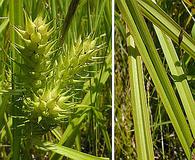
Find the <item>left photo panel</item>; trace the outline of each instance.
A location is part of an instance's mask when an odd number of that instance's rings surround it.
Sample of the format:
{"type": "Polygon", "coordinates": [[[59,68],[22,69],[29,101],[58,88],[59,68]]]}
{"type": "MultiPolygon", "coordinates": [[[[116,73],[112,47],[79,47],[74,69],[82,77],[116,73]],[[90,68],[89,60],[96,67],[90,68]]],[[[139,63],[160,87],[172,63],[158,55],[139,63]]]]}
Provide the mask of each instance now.
{"type": "Polygon", "coordinates": [[[112,138],[112,50],[112,0],[29,0],[1,0],[0,3],[0,159],[25,160],[55,160],[62,159],[85,160],[107,160],[111,159],[112,153],[112,148],[111,144],[112,138]]]}

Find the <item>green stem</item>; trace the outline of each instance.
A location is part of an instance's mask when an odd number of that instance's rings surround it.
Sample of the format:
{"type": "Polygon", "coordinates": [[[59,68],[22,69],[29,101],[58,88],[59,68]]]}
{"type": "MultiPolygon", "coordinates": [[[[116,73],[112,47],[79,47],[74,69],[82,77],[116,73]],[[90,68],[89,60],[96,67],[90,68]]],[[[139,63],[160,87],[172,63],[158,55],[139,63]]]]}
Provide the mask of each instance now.
{"type": "Polygon", "coordinates": [[[65,35],[67,34],[69,28],[75,13],[79,3],[79,0],[72,0],[69,6],[68,11],[65,18],[63,25],[62,31],[61,44],[65,43],[64,42],[65,35]]]}
{"type": "Polygon", "coordinates": [[[57,19],[56,6],[56,0],[52,0],[51,2],[52,6],[52,10],[53,22],[53,26],[55,30],[56,28],[56,23],[57,25],[56,17],[57,19]]]}
{"type": "MultiPolygon", "coordinates": [[[[22,0],[16,0],[18,1],[12,0],[10,0],[10,10],[9,15],[11,27],[10,28],[11,31],[10,32],[11,42],[14,46],[15,42],[15,34],[14,27],[12,27],[16,24],[15,21],[18,24],[22,23],[22,0]]],[[[17,160],[20,159],[20,152],[21,134],[21,130],[17,128],[20,122],[19,122],[18,118],[13,118],[13,123],[12,127],[13,129],[12,133],[13,135],[12,152],[12,156],[13,160],[17,160]]],[[[17,75],[18,72],[19,74],[19,67],[13,62],[11,63],[12,73],[12,88],[13,90],[17,88],[16,85],[15,86],[17,80],[15,76],[13,75],[17,75]]],[[[15,102],[18,97],[14,96],[12,96],[12,113],[15,117],[16,116],[20,113],[18,113],[18,108],[15,106],[17,105],[15,102]]],[[[18,55],[17,55],[15,50],[12,46],[11,51],[11,56],[15,61],[19,61],[18,55]]]]}

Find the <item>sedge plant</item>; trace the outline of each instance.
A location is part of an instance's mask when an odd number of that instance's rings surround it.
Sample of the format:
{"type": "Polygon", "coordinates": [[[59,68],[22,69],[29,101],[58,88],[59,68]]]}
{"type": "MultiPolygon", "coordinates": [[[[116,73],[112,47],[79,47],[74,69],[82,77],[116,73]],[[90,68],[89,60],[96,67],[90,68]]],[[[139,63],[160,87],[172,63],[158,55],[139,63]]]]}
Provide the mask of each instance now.
{"type": "MultiPolygon", "coordinates": [[[[40,10],[40,6],[46,3],[40,2],[21,2],[27,9],[31,8],[33,12],[38,10],[38,14],[28,14],[24,9],[24,24],[15,25],[14,20],[10,25],[12,37],[11,45],[13,51],[10,55],[5,53],[6,59],[2,64],[5,68],[1,74],[5,78],[0,82],[9,84],[5,89],[1,88],[1,93],[7,98],[6,103],[0,103],[2,113],[1,118],[3,119],[1,133],[1,143],[9,146],[10,151],[6,152],[4,146],[0,156],[4,158],[23,159],[30,159],[46,157],[52,159],[60,159],[64,156],[73,159],[109,159],[104,157],[109,157],[111,152],[110,137],[107,129],[104,124],[106,120],[103,114],[107,113],[110,108],[108,104],[103,110],[99,106],[104,106],[103,97],[99,96],[102,86],[106,84],[109,79],[110,75],[111,62],[109,38],[97,30],[94,34],[90,29],[87,34],[81,33],[78,34],[74,26],[82,17],[76,16],[74,20],[65,18],[65,22],[69,23],[65,29],[61,22],[57,22],[55,18],[49,22],[48,14],[40,10]],[[98,138],[105,139],[105,143],[98,142],[98,138]],[[90,133],[88,137],[82,132],[86,132],[90,133]],[[98,146],[104,148],[100,153],[98,146]],[[89,144],[81,144],[86,140],[89,144]],[[101,97],[102,101],[97,102],[101,97]],[[61,28],[63,32],[58,32],[61,28]],[[73,31],[75,32],[68,32],[68,30],[73,31]],[[90,126],[89,130],[86,125],[90,126]],[[63,36],[58,34],[62,33],[63,36]]],[[[67,15],[70,15],[71,8],[75,6],[70,3],[59,1],[59,4],[52,1],[52,10],[56,11],[50,16],[57,17],[57,11],[62,13],[63,8],[67,10],[67,15]],[[69,9],[63,6],[69,5],[69,9]]],[[[91,10],[91,3],[78,3],[74,11],[81,10],[88,5],[88,15],[95,14],[91,10]]],[[[103,14],[105,10],[109,10],[106,2],[101,6],[98,0],[96,9],[101,8],[103,14]]],[[[96,27],[103,22],[99,16],[99,21],[95,25],[96,27]]],[[[14,14],[10,10],[10,16],[14,16],[14,14]]]]}

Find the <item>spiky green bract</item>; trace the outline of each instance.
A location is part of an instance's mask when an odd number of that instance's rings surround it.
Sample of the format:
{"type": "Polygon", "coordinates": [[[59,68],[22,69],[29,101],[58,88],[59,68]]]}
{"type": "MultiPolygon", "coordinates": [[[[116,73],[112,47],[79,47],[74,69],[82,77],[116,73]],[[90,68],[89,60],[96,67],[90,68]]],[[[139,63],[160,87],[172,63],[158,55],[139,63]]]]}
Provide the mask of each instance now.
{"type": "Polygon", "coordinates": [[[86,38],[86,39],[82,41],[80,37],[78,40],[66,54],[62,54],[59,59],[58,72],[57,71],[59,79],[59,80],[64,80],[61,82],[64,86],[67,82],[69,83],[74,77],[74,75],[81,71],[84,67],[88,66],[88,63],[85,63],[102,47],[100,46],[96,46],[96,40],[97,39],[93,40],[89,37],[86,38]]]}
{"type": "Polygon", "coordinates": [[[69,90],[68,85],[72,84],[76,74],[80,72],[84,67],[88,66],[89,59],[102,47],[96,45],[96,39],[94,40],[89,36],[84,40],[79,39],[72,47],[71,51],[60,51],[60,55],[56,57],[56,53],[52,50],[57,42],[50,39],[50,35],[53,33],[53,29],[49,27],[50,22],[46,24],[46,17],[44,20],[40,15],[33,21],[25,14],[25,31],[15,27],[16,31],[23,41],[23,46],[17,45],[18,50],[23,59],[23,63],[21,65],[22,73],[20,77],[23,82],[23,87],[27,90],[24,95],[24,105],[30,119],[37,122],[44,120],[44,118],[48,119],[58,119],[62,117],[66,116],[67,111],[67,107],[69,108],[75,104],[69,102],[73,94],[69,90]]]}

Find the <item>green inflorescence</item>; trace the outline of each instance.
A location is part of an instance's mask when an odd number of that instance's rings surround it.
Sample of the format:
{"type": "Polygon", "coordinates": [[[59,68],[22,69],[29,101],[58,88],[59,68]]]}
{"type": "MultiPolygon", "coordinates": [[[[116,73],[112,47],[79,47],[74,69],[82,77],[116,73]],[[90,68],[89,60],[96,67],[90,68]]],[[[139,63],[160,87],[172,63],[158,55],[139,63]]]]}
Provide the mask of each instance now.
{"type": "Polygon", "coordinates": [[[54,89],[48,88],[47,83],[52,75],[51,67],[52,67],[51,59],[52,49],[56,41],[49,41],[49,38],[53,31],[53,29],[49,29],[50,23],[46,23],[46,18],[43,20],[40,14],[33,22],[28,16],[25,12],[25,30],[20,30],[22,29],[15,28],[16,31],[20,36],[23,41],[24,46],[17,46],[21,54],[23,59],[22,70],[23,70],[22,79],[24,83],[24,88],[29,92],[25,98],[24,104],[30,108],[33,116],[58,116],[58,113],[63,111],[59,106],[62,100],[66,100],[68,98],[59,94],[58,85],[54,89]]]}
{"type": "Polygon", "coordinates": [[[41,15],[38,15],[36,19],[32,21],[25,12],[25,31],[15,27],[16,31],[23,41],[23,45],[16,45],[17,48],[23,60],[21,64],[20,64],[22,72],[20,76],[23,83],[23,88],[27,90],[24,95],[24,105],[28,112],[30,116],[34,119],[40,117],[42,118],[46,117],[53,118],[57,118],[65,114],[66,114],[66,106],[74,105],[68,101],[72,97],[69,93],[66,85],[73,81],[75,75],[79,72],[85,67],[87,66],[87,62],[101,46],[96,46],[96,39],[92,40],[89,36],[83,41],[79,39],[76,44],[71,47],[72,49],[66,53],[61,53],[58,59],[54,59],[54,53],[53,49],[56,43],[56,41],[49,37],[53,34],[54,29],[50,27],[51,23],[46,23],[46,18],[43,19],[41,15]]]}

